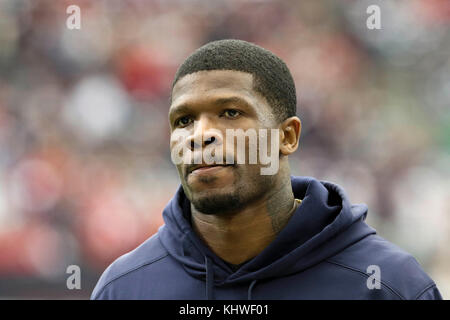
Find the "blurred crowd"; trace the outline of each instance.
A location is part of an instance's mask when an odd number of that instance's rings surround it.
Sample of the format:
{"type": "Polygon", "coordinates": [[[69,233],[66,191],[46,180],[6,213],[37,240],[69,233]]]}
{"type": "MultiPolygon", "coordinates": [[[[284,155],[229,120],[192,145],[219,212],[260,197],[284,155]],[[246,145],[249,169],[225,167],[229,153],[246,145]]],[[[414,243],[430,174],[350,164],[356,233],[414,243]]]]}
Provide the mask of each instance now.
{"type": "Polygon", "coordinates": [[[195,49],[212,40],[234,38],[250,41],[272,51],[283,59],[291,70],[297,87],[298,111],[302,126],[299,151],[290,159],[292,173],[334,182],[345,188],[353,203],[365,203],[369,206],[368,222],[384,237],[412,253],[436,282],[445,299],[450,297],[450,97],[450,2],[446,0],[361,1],[179,0],[98,0],[86,1],[0,0],[0,298],[87,298],[104,268],[120,255],[134,248],[154,233],[163,223],[161,212],[179,185],[177,173],[170,160],[167,112],[172,79],[178,66],[195,49]],[[82,290],[77,292],[66,289],[66,268],[70,265],[79,265],[82,273],[82,290]],[[66,28],[67,7],[73,3],[81,7],[81,30],[66,28]],[[381,8],[381,30],[368,30],[366,8],[373,3],[381,8]]]}

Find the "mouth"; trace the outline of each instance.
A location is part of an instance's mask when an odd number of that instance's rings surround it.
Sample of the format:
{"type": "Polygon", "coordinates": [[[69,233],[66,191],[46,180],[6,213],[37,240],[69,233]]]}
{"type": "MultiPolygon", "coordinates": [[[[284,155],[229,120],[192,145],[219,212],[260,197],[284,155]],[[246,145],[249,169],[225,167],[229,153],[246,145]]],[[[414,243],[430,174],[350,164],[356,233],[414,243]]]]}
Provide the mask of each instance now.
{"type": "Polygon", "coordinates": [[[228,167],[232,167],[235,165],[229,164],[213,164],[209,165],[201,164],[199,165],[194,165],[189,167],[187,171],[188,175],[191,174],[208,174],[228,167]]]}

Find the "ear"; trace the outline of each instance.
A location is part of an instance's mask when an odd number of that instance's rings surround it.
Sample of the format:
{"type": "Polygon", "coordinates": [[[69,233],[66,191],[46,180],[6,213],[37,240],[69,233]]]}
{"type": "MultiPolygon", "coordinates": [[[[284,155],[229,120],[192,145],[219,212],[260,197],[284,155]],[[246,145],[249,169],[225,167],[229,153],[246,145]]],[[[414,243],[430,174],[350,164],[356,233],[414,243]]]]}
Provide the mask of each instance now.
{"type": "Polygon", "coordinates": [[[297,116],[293,116],[283,121],[280,125],[280,151],[282,155],[289,155],[297,150],[301,133],[301,120],[297,116]]]}

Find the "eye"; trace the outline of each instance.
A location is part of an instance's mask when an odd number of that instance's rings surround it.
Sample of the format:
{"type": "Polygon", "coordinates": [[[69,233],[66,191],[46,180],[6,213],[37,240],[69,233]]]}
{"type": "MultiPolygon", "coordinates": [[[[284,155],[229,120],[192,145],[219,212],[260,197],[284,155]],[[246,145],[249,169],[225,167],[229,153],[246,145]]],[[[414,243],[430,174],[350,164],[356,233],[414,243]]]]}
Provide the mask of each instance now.
{"type": "Polygon", "coordinates": [[[233,109],[228,109],[224,111],[223,114],[224,115],[229,118],[237,118],[240,114],[241,116],[241,112],[237,110],[233,109]]]}
{"type": "Polygon", "coordinates": [[[174,123],[176,127],[185,127],[189,125],[192,121],[192,118],[187,116],[183,116],[175,121],[175,123],[174,123]]]}

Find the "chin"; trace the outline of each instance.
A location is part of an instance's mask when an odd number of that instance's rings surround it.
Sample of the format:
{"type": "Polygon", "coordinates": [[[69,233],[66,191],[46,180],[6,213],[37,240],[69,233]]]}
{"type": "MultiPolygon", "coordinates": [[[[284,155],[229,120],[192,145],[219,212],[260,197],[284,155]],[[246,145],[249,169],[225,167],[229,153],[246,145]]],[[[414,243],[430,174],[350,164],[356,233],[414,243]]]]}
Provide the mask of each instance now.
{"type": "Polygon", "coordinates": [[[197,199],[201,200],[210,198],[213,199],[228,198],[232,197],[236,193],[235,189],[233,185],[228,185],[230,186],[216,186],[197,188],[192,188],[192,186],[189,186],[190,190],[190,194],[191,194],[193,199],[197,199]]]}
{"type": "Polygon", "coordinates": [[[235,196],[237,188],[233,181],[225,181],[228,179],[219,179],[216,177],[201,177],[189,175],[182,183],[185,194],[193,206],[199,211],[206,214],[213,214],[219,211],[226,206],[226,201],[233,201],[237,198],[235,196]]]}
{"type": "Polygon", "coordinates": [[[225,190],[221,189],[214,189],[206,190],[198,192],[192,192],[190,201],[194,206],[197,210],[205,214],[219,214],[226,213],[234,211],[242,206],[241,195],[237,192],[229,190],[225,190]]]}

